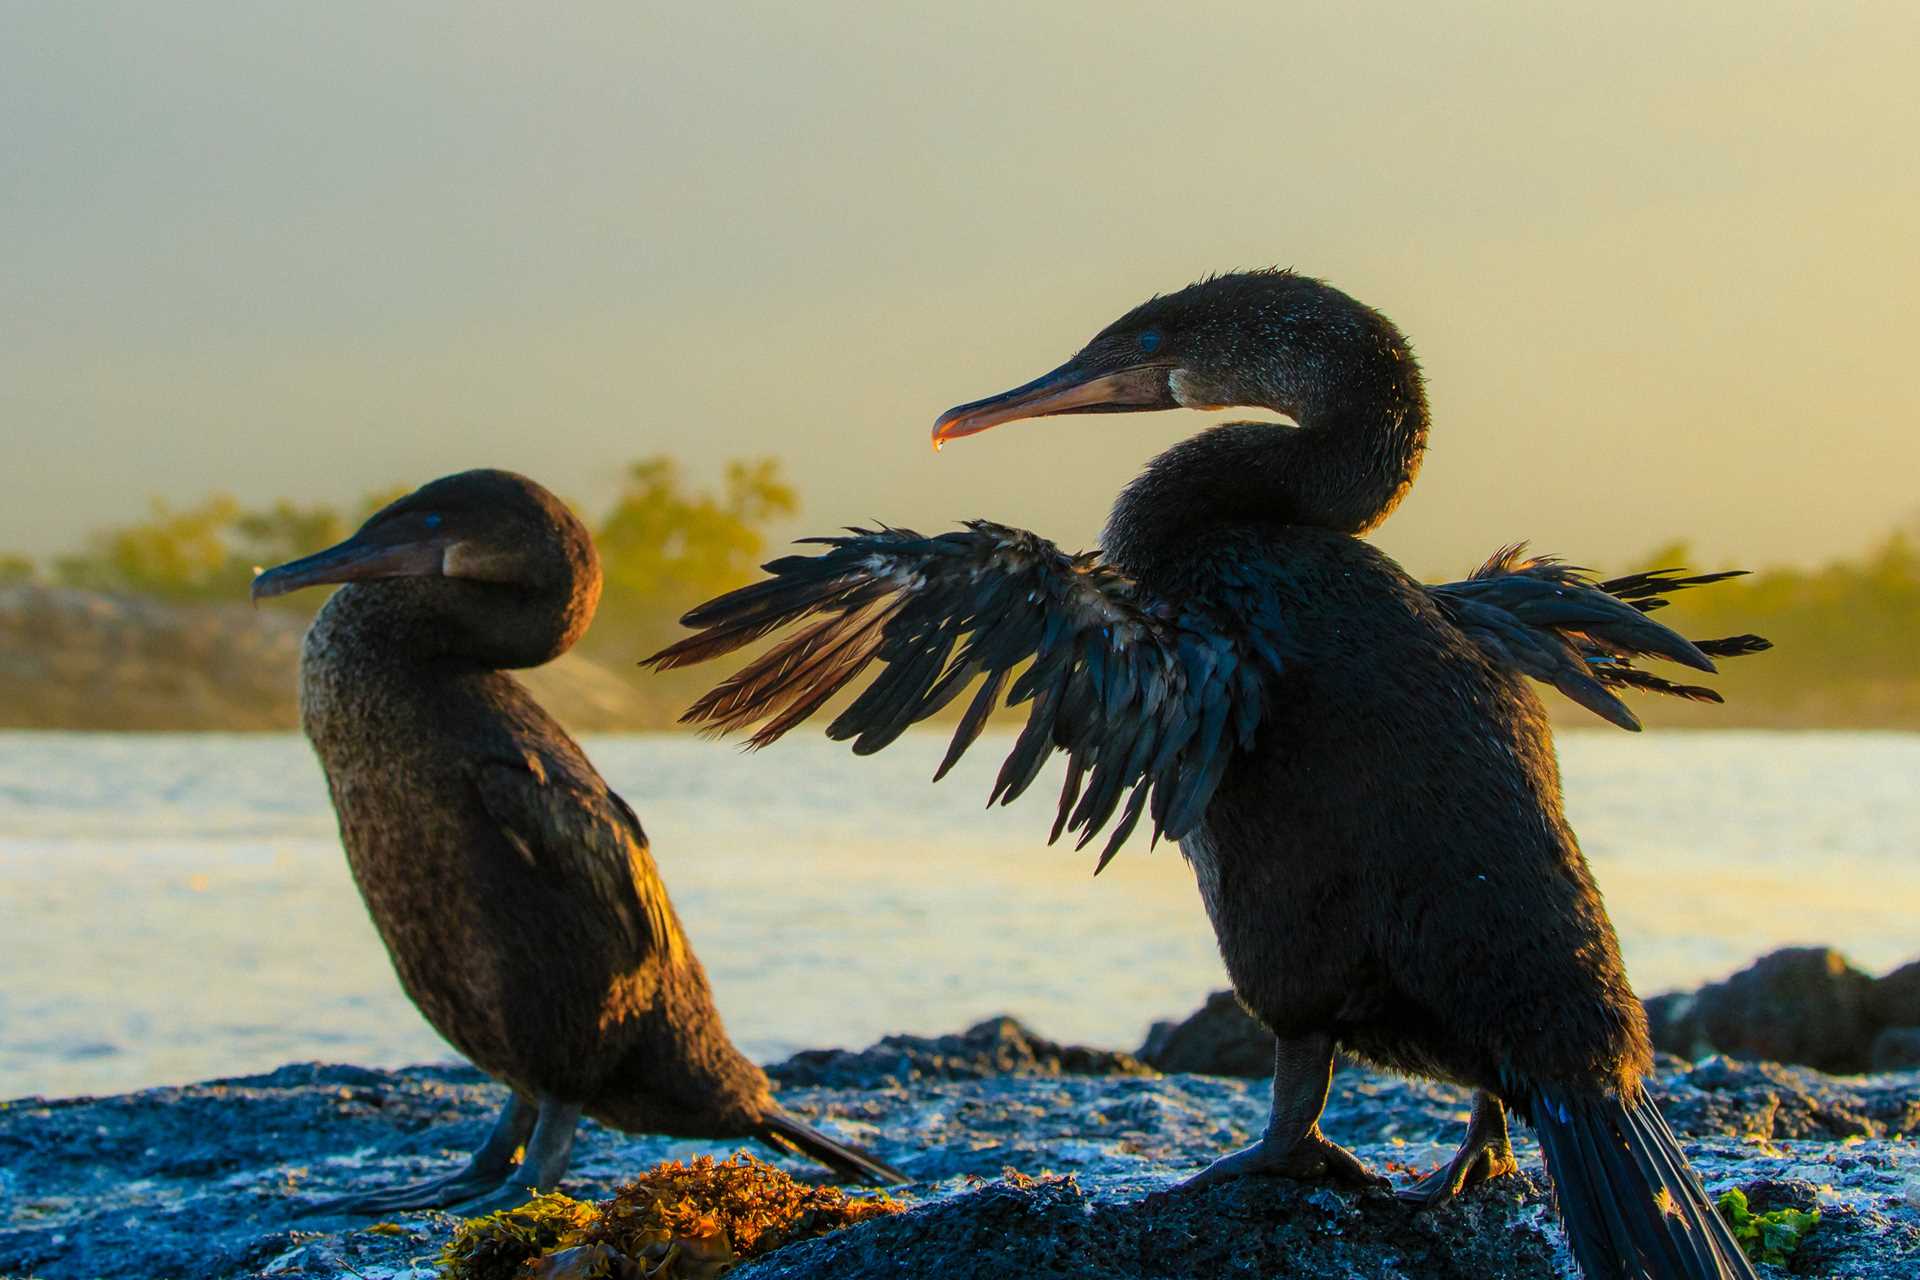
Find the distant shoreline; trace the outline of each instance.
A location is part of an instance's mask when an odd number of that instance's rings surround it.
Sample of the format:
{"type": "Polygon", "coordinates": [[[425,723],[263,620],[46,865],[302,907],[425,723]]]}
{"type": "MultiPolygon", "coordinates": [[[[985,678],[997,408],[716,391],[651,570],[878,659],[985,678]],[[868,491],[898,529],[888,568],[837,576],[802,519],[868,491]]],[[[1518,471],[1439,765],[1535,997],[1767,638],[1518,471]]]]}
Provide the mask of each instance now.
{"type": "MultiPolygon", "coordinates": [[[[34,583],[0,585],[0,729],[114,732],[284,732],[298,729],[298,663],[305,616],[236,604],[184,604],[34,583]]],[[[575,653],[520,676],[560,721],[579,734],[678,732],[677,715],[706,687],[710,673],[645,674],[632,664],[603,662],[575,653]]],[[[1631,700],[1635,711],[1650,729],[1920,731],[1920,696],[1901,685],[1871,697],[1814,687],[1789,706],[1732,692],[1726,704],[1697,704],[1647,696],[1631,700]]],[[[1599,724],[1586,711],[1549,697],[1555,723],[1564,729],[1599,724]]]]}
{"type": "MultiPolygon", "coordinates": [[[[308,618],[288,611],[223,604],[173,604],[146,598],[35,584],[0,586],[0,729],[117,732],[282,732],[298,730],[299,653],[308,618]]],[[[671,726],[677,713],[677,690],[651,687],[575,653],[536,670],[519,673],[543,704],[576,732],[591,733],[671,726]]]]}

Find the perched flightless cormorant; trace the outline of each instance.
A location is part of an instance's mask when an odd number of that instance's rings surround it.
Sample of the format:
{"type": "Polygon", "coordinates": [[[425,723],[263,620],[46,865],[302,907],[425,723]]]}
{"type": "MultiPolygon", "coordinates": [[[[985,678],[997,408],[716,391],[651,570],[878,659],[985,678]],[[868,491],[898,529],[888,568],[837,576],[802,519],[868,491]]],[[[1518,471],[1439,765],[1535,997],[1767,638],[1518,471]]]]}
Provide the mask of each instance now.
{"type": "Polygon", "coordinates": [[[302,722],[325,771],[352,873],[409,997],[452,1046],[514,1091],[491,1134],[463,1170],[419,1185],[379,1190],[314,1207],[316,1211],[366,1213],[450,1205],[470,1215],[521,1202],[530,1188],[551,1189],[565,1172],[580,1115],[629,1131],[706,1138],[748,1137],[808,1155],[857,1182],[904,1182],[895,1170],[782,1112],[764,1074],[732,1045],[632,809],[607,786],[575,742],[506,670],[542,665],[568,650],[588,627],[601,593],[601,568],[587,531],[557,498],[533,481],[501,470],[474,470],[437,480],[386,507],[340,545],[257,575],[251,593],[257,599],[319,584],[344,583],[320,611],[306,636],[302,661],[302,722]]]}
{"type": "Polygon", "coordinates": [[[1427,440],[1429,411],[1412,349],[1388,318],[1318,280],[1274,269],[1216,277],[1135,307],[1058,369],[1011,391],[949,410],[934,426],[935,445],[1013,420],[1057,414],[1251,406],[1286,414],[1296,425],[1238,422],[1210,429],[1163,452],[1118,497],[1098,551],[1071,556],[1031,533],[982,521],[933,537],[888,527],[820,540],[829,549],[768,564],[769,578],[696,608],[683,620],[700,632],[649,660],[662,668],[711,659],[797,622],[805,625],[698,702],[686,718],[769,742],[797,725],[876,660],[883,669],[827,730],[869,754],[985,678],[962,717],[941,773],[974,741],[996,703],[1025,707],[1026,720],[992,794],[1004,803],[1023,792],[1054,749],[1069,757],[1055,828],[1091,837],[1117,815],[1101,866],[1143,815],[1190,860],[1238,997],[1278,1038],[1271,1118],[1259,1143],[1211,1164],[1195,1183],[1248,1173],[1379,1181],[1318,1129],[1337,1043],[1386,1068],[1468,1084],[1478,1091],[1466,1139],[1453,1161],[1403,1195],[1429,1205],[1515,1167],[1505,1121],[1510,1108],[1537,1131],[1574,1249],[1589,1277],[1721,1277],[1753,1274],[1643,1088],[1651,1046],[1599,893],[1566,819],[1546,712],[1525,677],[1541,679],[1617,724],[1639,727],[1615,693],[1632,688],[1718,700],[1634,665],[1648,656],[1711,672],[1713,660],[1766,647],[1756,636],[1692,643],[1647,616],[1671,591],[1716,580],[1664,571],[1595,583],[1575,569],[1505,551],[1464,582],[1425,587],[1358,536],[1384,519],[1412,485],[1427,440]]]}

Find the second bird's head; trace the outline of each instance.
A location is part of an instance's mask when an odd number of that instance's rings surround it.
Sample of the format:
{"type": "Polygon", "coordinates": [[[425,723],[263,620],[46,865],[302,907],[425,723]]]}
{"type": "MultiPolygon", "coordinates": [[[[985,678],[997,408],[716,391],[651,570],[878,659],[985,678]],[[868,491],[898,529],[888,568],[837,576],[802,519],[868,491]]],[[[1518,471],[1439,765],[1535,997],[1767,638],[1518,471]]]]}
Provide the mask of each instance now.
{"type": "Polygon", "coordinates": [[[1020,387],[950,409],[939,417],[933,431],[934,446],[1011,421],[1052,415],[1246,407],[1271,409],[1306,425],[1344,397],[1374,387],[1391,397],[1419,396],[1419,374],[1406,340],[1387,318],[1319,280],[1278,269],[1223,274],[1146,301],[1103,329],[1065,364],[1020,387]]]}
{"type": "Polygon", "coordinates": [[[255,601],[318,585],[343,584],[392,593],[393,615],[430,616],[456,651],[462,640],[471,641],[475,656],[502,666],[531,666],[549,660],[573,645],[590,622],[601,591],[601,569],[588,530],[558,498],[536,482],[512,472],[482,468],[436,479],[373,514],[351,537],[330,548],[256,574],[250,594],[255,601]]]}

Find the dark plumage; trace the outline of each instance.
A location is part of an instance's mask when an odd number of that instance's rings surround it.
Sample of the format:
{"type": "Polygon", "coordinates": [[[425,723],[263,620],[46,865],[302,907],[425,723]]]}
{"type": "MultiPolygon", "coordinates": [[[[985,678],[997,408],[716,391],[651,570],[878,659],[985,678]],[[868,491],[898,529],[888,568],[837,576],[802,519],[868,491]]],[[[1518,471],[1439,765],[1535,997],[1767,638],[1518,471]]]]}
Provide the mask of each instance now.
{"type": "Polygon", "coordinates": [[[409,997],[458,1050],[515,1092],[494,1134],[465,1170],[430,1183],[367,1194],[320,1208],[358,1213],[457,1204],[469,1214],[520,1201],[529,1187],[550,1188],[564,1172],[577,1119],[583,1113],[621,1129],[689,1137],[751,1137],[808,1154],[856,1180],[903,1181],[892,1169],[787,1117],[772,1100],[765,1075],[728,1040],[703,971],[681,929],[635,813],[604,783],[575,742],[504,669],[537,666],[565,652],[588,627],[601,590],[601,571],[586,529],[547,490],[516,474],[479,470],[439,479],[377,513],[347,543],[256,577],[255,598],[321,583],[344,582],[310,627],[302,659],[302,722],[326,772],[350,867],[409,997]]]}
{"type": "Polygon", "coordinates": [[[1261,1143],[1212,1164],[1197,1182],[1253,1171],[1370,1180],[1374,1177],[1317,1129],[1336,1042],[1389,1068],[1466,1083],[1479,1090],[1469,1132],[1455,1161],[1404,1194],[1430,1205],[1515,1166],[1505,1124],[1510,1107],[1538,1129],[1575,1250],[1590,1277],[1719,1277],[1752,1275],[1641,1088],[1652,1053],[1601,899],[1565,817],[1547,717],[1525,676],[1547,682],[1618,725],[1638,727],[1616,693],[1630,688],[1712,698],[1632,665],[1652,657],[1711,672],[1713,660],[1766,647],[1756,636],[1692,643],[1647,616],[1672,592],[1715,580],[1664,571],[1596,583],[1569,567],[1504,551],[1466,581],[1426,588],[1357,536],[1383,519],[1412,485],[1428,436],[1427,404],[1412,350],[1386,318],[1320,282],[1277,270],[1219,277],[1137,307],[1050,375],[941,416],[935,443],[1020,418],[1069,413],[1258,405],[1299,424],[1233,423],[1204,432],[1161,454],[1117,499],[1099,551],[1071,557],[1035,535],[983,522],[933,537],[884,528],[826,540],[827,552],[773,562],[769,578],[696,609],[684,620],[700,632],[649,661],[668,667],[715,657],[804,619],[807,624],[696,704],[687,718],[725,730],[761,723],[755,745],[778,738],[877,660],[884,668],[828,729],[872,752],[985,677],[955,735],[949,765],[1000,702],[1026,706],[1026,721],[993,794],[1013,799],[1055,748],[1069,757],[1055,830],[1111,831],[1102,866],[1143,816],[1190,859],[1236,992],[1277,1037],[1273,1114],[1261,1143]]]}

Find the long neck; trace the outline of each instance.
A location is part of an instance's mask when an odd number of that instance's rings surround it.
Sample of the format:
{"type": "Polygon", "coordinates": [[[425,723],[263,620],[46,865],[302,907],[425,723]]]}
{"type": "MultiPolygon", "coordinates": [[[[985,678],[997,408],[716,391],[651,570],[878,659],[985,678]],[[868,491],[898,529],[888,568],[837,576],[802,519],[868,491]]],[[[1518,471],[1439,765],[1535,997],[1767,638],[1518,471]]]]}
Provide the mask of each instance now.
{"type": "Polygon", "coordinates": [[[358,663],[378,663],[409,672],[409,679],[430,679],[432,674],[533,667],[548,662],[571,647],[590,621],[598,595],[597,575],[591,592],[543,591],[438,578],[405,578],[343,586],[322,609],[314,629],[324,629],[330,648],[358,663]]]}
{"type": "Polygon", "coordinates": [[[1228,424],[1187,439],[1156,458],[1116,501],[1102,542],[1107,555],[1121,566],[1142,565],[1209,528],[1241,524],[1313,526],[1357,535],[1377,525],[1397,506],[1417,476],[1427,440],[1428,413],[1418,368],[1403,339],[1382,320],[1356,334],[1345,348],[1307,360],[1282,352],[1265,397],[1254,403],[1293,417],[1298,426],[1249,422],[1228,424]]]}

